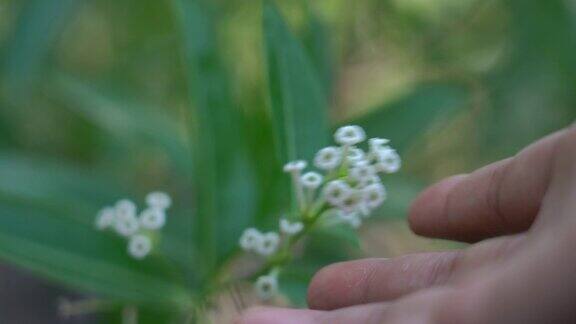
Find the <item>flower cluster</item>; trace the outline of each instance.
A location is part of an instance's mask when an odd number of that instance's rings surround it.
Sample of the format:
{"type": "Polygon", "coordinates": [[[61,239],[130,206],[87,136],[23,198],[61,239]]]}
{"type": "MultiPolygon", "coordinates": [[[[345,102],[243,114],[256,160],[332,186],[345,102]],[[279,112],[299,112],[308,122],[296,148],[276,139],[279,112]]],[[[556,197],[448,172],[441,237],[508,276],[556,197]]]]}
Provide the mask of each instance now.
{"type": "Polygon", "coordinates": [[[128,240],[128,246],[127,248],[129,255],[136,259],[142,259],[148,255],[152,250],[154,242],[155,233],[164,227],[166,219],[166,210],[171,206],[171,199],[169,195],[163,192],[151,192],[146,197],[147,208],[138,214],[136,204],[130,200],[124,199],[117,202],[114,206],[106,207],[99,211],[96,218],[95,225],[98,230],[106,230],[110,229],[120,236],[128,240]]]}
{"type": "Polygon", "coordinates": [[[334,138],[338,146],[325,147],[318,151],[313,160],[316,171],[306,171],[308,164],[304,159],[290,162],[284,166],[284,171],[290,174],[298,209],[293,214],[294,222],[281,218],[279,226],[280,231],[263,233],[254,228],[245,230],[240,240],[240,245],[243,250],[255,253],[267,259],[266,269],[271,272],[258,278],[255,284],[256,292],[261,299],[270,299],[277,291],[277,278],[284,259],[277,256],[284,251],[289,251],[299,238],[312,227],[317,224],[347,224],[357,229],[387,198],[387,192],[381,178],[383,175],[397,172],[401,166],[401,160],[398,154],[389,144],[389,140],[378,138],[369,139],[366,151],[358,146],[367,140],[365,132],[360,126],[344,126],[335,131],[334,138]]]}
{"type": "Polygon", "coordinates": [[[314,206],[321,205],[326,215],[332,218],[332,223],[346,223],[357,229],[361,224],[363,220],[371,215],[374,210],[381,206],[387,197],[387,191],[381,180],[382,175],[397,172],[401,166],[401,160],[398,154],[389,144],[389,140],[378,138],[373,138],[368,141],[368,150],[366,151],[357,146],[366,140],[366,134],[360,126],[345,126],[338,129],[334,135],[336,143],[341,146],[330,146],[319,150],[314,159],[314,166],[325,173],[324,175],[314,171],[303,173],[307,165],[306,161],[295,161],[287,164],[284,170],[292,175],[296,196],[303,210],[314,206]]]}

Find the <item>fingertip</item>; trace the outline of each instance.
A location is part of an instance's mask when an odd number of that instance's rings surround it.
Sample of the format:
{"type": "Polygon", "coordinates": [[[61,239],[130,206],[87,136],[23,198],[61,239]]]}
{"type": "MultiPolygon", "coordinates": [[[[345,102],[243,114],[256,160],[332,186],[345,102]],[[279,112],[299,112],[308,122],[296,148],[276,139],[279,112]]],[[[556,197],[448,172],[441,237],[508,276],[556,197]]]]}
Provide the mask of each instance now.
{"type": "Polygon", "coordinates": [[[309,286],[308,293],[308,304],[311,309],[326,311],[365,302],[367,289],[374,275],[378,269],[384,269],[389,259],[379,258],[373,258],[336,263],[325,267],[316,273],[309,286]]]}
{"type": "Polygon", "coordinates": [[[313,276],[308,289],[307,299],[308,305],[311,309],[322,310],[327,310],[330,305],[334,303],[334,297],[340,295],[338,290],[344,285],[334,283],[340,283],[341,271],[341,263],[336,263],[322,268],[313,276]]]}
{"type": "Polygon", "coordinates": [[[235,320],[235,324],[268,324],[272,323],[277,324],[314,324],[318,311],[307,310],[291,309],[268,307],[256,307],[248,309],[235,320]]]}
{"type": "Polygon", "coordinates": [[[408,215],[408,220],[411,230],[418,235],[429,236],[433,236],[446,231],[448,220],[446,213],[447,206],[450,194],[458,184],[468,177],[467,173],[450,177],[430,187],[420,194],[413,202],[408,215]]]}

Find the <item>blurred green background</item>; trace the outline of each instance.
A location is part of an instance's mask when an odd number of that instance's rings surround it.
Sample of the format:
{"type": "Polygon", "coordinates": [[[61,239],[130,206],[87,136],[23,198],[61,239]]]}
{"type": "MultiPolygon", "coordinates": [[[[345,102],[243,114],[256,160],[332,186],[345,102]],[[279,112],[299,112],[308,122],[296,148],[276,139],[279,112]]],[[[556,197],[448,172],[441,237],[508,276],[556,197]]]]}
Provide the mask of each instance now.
{"type": "MultiPolygon", "coordinates": [[[[284,287],[288,295],[302,296],[308,275],[327,262],[362,255],[388,256],[424,249],[446,247],[445,243],[419,240],[408,233],[403,218],[411,200],[423,186],[448,175],[467,171],[515,152],[541,136],[570,124],[576,117],[576,0],[351,0],[276,1],[295,38],[285,36],[281,27],[262,22],[262,1],[250,0],[147,0],[0,0],[0,257],[7,266],[32,271],[24,282],[36,277],[114,300],[105,321],[116,322],[125,300],[146,304],[164,297],[168,309],[188,298],[182,287],[201,292],[205,275],[225,263],[233,254],[237,235],[251,223],[270,227],[286,204],[283,175],[279,172],[272,105],[281,105],[284,88],[275,88],[275,77],[292,74],[302,123],[295,125],[300,135],[322,123],[309,105],[327,101],[330,126],[351,122],[362,124],[371,136],[390,137],[401,152],[406,165],[401,175],[388,180],[391,200],[360,240],[360,249],[325,247],[330,237],[312,242],[298,269],[284,287]],[[93,231],[91,225],[97,208],[125,196],[135,199],[156,188],[171,192],[176,203],[161,247],[162,257],[142,265],[125,258],[122,242],[93,231]],[[286,55],[293,69],[268,70],[266,53],[286,55]],[[124,286],[124,291],[109,290],[106,285],[124,286]],[[143,283],[148,289],[135,289],[143,283]]],[[[0,321],[26,318],[26,308],[53,307],[39,318],[31,317],[21,323],[58,323],[54,298],[46,297],[44,302],[26,295],[26,290],[3,283],[0,288],[0,321]],[[20,291],[22,302],[18,312],[4,299],[20,291]]],[[[180,315],[152,308],[150,322],[166,322],[180,315]]],[[[325,139],[307,138],[320,144],[325,139]]]]}

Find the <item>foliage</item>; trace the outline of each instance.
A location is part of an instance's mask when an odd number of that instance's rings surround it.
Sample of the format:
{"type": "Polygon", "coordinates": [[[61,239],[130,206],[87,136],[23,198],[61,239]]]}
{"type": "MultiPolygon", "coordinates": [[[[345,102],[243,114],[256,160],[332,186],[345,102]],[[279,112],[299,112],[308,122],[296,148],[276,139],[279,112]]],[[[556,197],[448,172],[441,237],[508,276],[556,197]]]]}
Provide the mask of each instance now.
{"type": "MultiPolygon", "coordinates": [[[[544,134],[575,119],[575,9],[562,0],[495,1],[396,1],[388,0],[295,2],[291,1],[265,2],[185,0],[147,2],[117,1],[0,1],[0,131],[0,258],[43,277],[110,301],[114,306],[138,305],[143,319],[180,318],[209,306],[209,300],[222,292],[238,254],[237,243],[243,229],[250,226],[272,227],[291,202],[282,163],[297,158],[311,159],[313,152],[327,143],[332,129],[350,123],[362,125],[370,136],[389,137],[409,162],[406,173],[390,178],[390,199],[380,211],[380,220],[402,219],[410,202],[425,183],[446,172],[459,171],[508,153],[544,134]],[[176,204],[163,237],[160,253],[142,262],[128,259],[121,241],[93,229],[93,220],[98,208],[124,196],[138,197],[157,186],[171,193],[176,204]],[[437,142],[447,143],[448,148],[434,149],[437,142]]],[[[302,304],[307,282],[318,267],[359,254],[357,238],[344,229],[314,234],[281,287],[295,304],[302,304]]]]}

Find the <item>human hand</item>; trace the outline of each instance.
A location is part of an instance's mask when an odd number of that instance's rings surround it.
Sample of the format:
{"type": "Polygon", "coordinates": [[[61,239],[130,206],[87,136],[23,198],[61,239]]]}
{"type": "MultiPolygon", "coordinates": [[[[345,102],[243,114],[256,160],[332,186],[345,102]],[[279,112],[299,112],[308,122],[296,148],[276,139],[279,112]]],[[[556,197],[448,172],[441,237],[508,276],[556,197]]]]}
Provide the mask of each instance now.
{"type": "Polygon", "coordinates": [[[422,193],[413,204],[409,218],[411,227],[415,233],[426,236],[476,243],[465,250],[409,255],[392,259],[369,259],[334,264],[319,271],[310,284],[308,298],[310,310],[258,308],[247,311],[236,323],[245,324],[388,323],[392,324],[447,323],[471,324],[484,323],[576,323],[576,126],[549,136],[525,149],[515,157],[492,164],[471,174],[452,177],[439,183],[422,193]]]}

